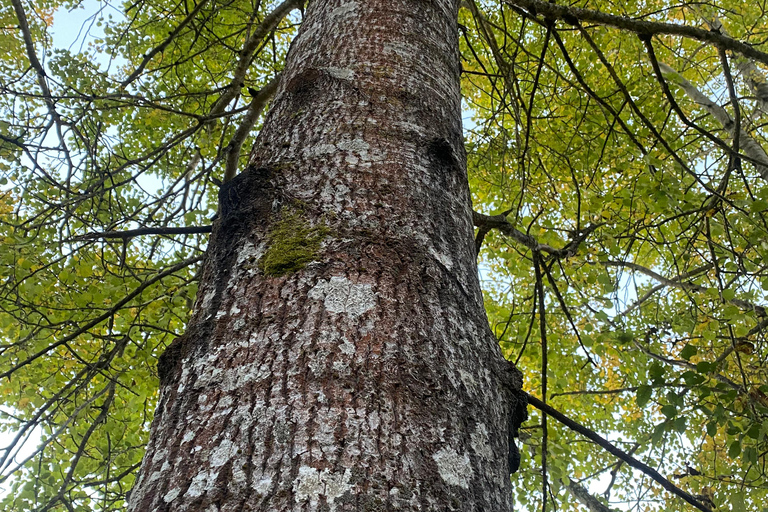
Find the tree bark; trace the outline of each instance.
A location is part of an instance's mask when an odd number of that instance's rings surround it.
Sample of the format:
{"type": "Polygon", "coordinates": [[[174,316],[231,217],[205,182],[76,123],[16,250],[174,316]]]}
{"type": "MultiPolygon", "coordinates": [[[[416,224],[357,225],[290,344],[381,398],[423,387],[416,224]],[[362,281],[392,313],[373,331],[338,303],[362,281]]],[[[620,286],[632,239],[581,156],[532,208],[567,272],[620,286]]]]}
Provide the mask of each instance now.
{"type": "Polygon", "coordinates": [[[503,359],[484,312],[477,273],[460,112],[457,0],[313,0],[289,54],[281,83],[246,170],[221,188],[219,213],[208,248],[196,304],[188,330],[171,345],[160,361],[161,392],[146,454],[128,506],[130,511],[328,510],[511,510],[509,469],[510,437],[525,414],[519,372],[503,359]]]}

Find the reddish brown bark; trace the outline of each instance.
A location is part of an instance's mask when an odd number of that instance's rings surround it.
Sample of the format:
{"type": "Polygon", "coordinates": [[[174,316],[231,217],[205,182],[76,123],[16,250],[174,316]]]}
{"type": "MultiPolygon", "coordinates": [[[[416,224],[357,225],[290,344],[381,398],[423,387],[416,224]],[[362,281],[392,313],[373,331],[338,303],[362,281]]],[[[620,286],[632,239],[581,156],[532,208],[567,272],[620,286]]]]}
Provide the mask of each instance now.
{"type": "Polygon", "coordinates": [[[219,218],[212,234],[191,326],[161,358],[161,395],[141,475],[130,501],[130,510],[494,510],[510,510],[508,436],[521,376],[504,361],[485,317],[477,275],[460,117],[459,67],[455,0],[313,0],[291,49],[276,99],[253,151],[249,168],[221,189],[219,218]],[[275,247],[292,256],[281,260],[275,247]]]}

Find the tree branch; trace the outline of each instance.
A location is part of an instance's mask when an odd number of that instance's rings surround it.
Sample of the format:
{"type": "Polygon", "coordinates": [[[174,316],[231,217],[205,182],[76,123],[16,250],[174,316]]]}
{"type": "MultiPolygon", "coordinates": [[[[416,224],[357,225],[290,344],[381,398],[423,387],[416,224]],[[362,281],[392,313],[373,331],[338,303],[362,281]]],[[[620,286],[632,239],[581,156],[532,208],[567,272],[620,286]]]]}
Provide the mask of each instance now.
{"type": "Polygon", "coordinates": [[[656,35],[671,35],[685,37],[704,42],[713,44],[719,48],[739,53],[768,65],[768,53],[760,51],[749,45],[715,31],[710,31],[690,26],[634,19],[593,10],[559,5],[539,0],[504,0],[507,4],[525,9],[533,13],[540,14],[547,18],[562,20],[570,24],[578,24],[578,22],[588,22],[617,28],[635,33],[643,37],[650,37],[656,35]]]}
{"type": "Polygon", "coordinates": [[[171,31],[166,39],[160,44],[144,55],[143,59],[139,65],[129,77],[124,80],[121,84],[122,87],[125,87],[136,79],[142,72],[154,56],[164,51],[167,47],[179,34],[183,28],[194,19],[203,7],[207,4],[208,0],[200,0],[198,4],[195,7],[175,29],[171,31]]]}
{"type": "MultiPolygon", "coordinates": [[[[557,259],[570,257],[575,255],[579,247],[590,234],[604,224],[591,224],[585,228],[577,232],[572,232],[572,238],[563,248],[558,249],[546,244],[540,244],[534,237],[515,228],[507,219],[505,214],[492,216],[486,215],[473,211],[473,222],[483,235],[490,229],[497,229],[533,251],[543,252],[548,254],[557,259]]],[[[480,247],[476,247],[478,251],[480,247]]]]}
{"type": "MultiPolygon", "coordinates": [[[[763,73],[762,74],[752,60],[745,58],[735,58],[737,68],[750,89],[757,99],[758,107],[764,112],[768,112],[768,83],[763,73]]],[[[689,5],[689,7],[709,26],[711,30],[730,37],[724,26],[723,26],[718,17],[708,18],[697,5],[689,5]]]]}
{"type": "Polygon", "coordinates": [[[228,104],[237,96],[244,81],[246,73],[251,62],[253,55],[262,39],[270,32],[275,29],[285,16],[291,11],[303,5],[304,0],[285,0],[263,19],[244,44],[236,67],[233,74],[233,79],[213,105],[210,112],[210,117],[215,117],[223,113],[228,104]]]}
{"type": "Polygon", "coordinates": [[[212,227],[210,224],[205,226],[173,227],[163,227],[141,228],[130,230],[120,231],[98,232],[89,233],[74,238],[73,240],[117,239],[129,239],[133,237],[147,235],[166,235],[189,234],[204,234],[211,233],[212,227]]]}
{"type": "Polygon", "coordinates": [[[658,61],[658,71],[665,76],[672,77],[675,83],[680,86],[691,100],[705,109],[728,133],[735,140],[739,140],[739,147],[750,160],[764,180],[768,180],[768,155],[759,143],[740,127],[740,123],[735,123],[725,109],[713,101],[703,93],[699,89],[670,66],[658,61]]]}
{"type": "Polygon", "coordinates": [[[617,512],[613,509],[612,509],[601,502],[594,496],[583,486],[571,480],[570,480],[567,487],[573,496],[592,512],[617,512]]]}
{"type": "Polygon", "coordinates": [[[85,325],[69,335],[58,340],[20,362],[16,364],[8,370],[0,374],[0,379],[7,378],[11,376],[17,370],[31,363],[56,348],[65,344],[114,315],[119,310],[140,294],[147,288],[164,278],[171,275],[184,268],[202,260],[204,256],[198,255],[178,263],[157,274],[141,284],[115,304],[112,308],[92,320],[85,325]]]}
{"type": "Polygon", "coordinates": [[[263,111],[266,104],[276,91],[280,78],[279,74],[274,78],[254,95],[246,114],[232,137],[229,144],[226,149],[226,160],[223,184],[234,178],[237,173],[238,164],[242,145],[245,140],[263,111]]]}
{"type": "MultiPolygon", "coordinates": [[[[700,293],[705,293],[707,288],[701,285],[667,278],[648,268],[638,264],[629,262],[609,260],[601,262],[604,266],[611,266],[628,268],[639,272],[646,275],[663,284],[688,291],[692,291],[700,293]]],[[[766,316],[766,307],[752,303],[736,298],[728,300],[724,300],[742,309],[749,311],[754,311],[758,316],[762,317],[766,316]]]]}
{"type": "Polygon", "coordinates": [[[681,489],[665,478],[654,469],[631,456],[611,443],[592,430],[569,418],[555,409],[529,394],[528,397],[529,403],[574,431],[589,439],[630,466],[642,472],[661,485],[664,489],[681,498],[703,512],[713,512],[710,508],[698,501],[695,497],[681,489]]]}

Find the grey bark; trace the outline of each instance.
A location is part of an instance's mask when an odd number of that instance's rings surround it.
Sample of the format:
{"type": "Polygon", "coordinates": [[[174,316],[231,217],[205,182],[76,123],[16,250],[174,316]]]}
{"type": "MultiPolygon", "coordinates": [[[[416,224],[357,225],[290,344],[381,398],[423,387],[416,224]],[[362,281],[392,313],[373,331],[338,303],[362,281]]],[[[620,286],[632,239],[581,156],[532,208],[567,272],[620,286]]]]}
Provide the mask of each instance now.
{"type": "Polygon", "coordinates": [[[592,512],[617,512],[614,510],[604,504],[597,498],[590,493],[585,487],[573,481],[569,481],[568,486],[567,486],[572,495],[580,502],[592,512]]]}
{"type": "Polygon", "coordinates": [[[221,188],[219,217],[214,225],[193,316],[186,333],[174,342],[160,360],[161,392],[147,450],[129,505],[129,511],[335,510],[511,510],[510,437],[525,416],[520,373],[503,359],[486,319],[475,264],[472,219],[461,128],[456,0],[313,0],[291,49],[276,97],[252,153],[249,168],[221,188]]]}
{"type": "MultiPolygon", "coordinates": [[[[736,135],[736,124],[726,110],[703,93],[693,84],[678,73],[670,66],[660,62],[659,66],[663,74],[671,76],[693,101],[705,108],[710,115],[716,119],[733,139],[736,135]]],[[[760,144],[742,128],[739,132],[739,143],[741,151],[753,160],[756,169],[762,178],[768,181],[768,155],[760,144]]]]}

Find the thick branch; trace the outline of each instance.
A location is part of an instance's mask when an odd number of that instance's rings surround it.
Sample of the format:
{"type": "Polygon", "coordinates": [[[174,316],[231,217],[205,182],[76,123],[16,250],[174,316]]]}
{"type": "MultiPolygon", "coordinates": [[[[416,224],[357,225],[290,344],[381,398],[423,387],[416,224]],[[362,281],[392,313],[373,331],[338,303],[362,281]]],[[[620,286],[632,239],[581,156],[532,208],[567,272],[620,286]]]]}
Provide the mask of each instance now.
{"type": "MultiPolygon", "coordinates": [[[[739,58],[735,58],[736,65],[744,80],[756,98],[758,103],[758,107],[765,112],[768,112],[768,83],[763,73],[759,71],[757,67],[752,60],[745,58],[739,58]]],[[[695,11],[712,30],[729,37],[729,35],[725,28],[717,17],[709,18],[695,5],[688,6],[695,11]]]]}
{"type": "Polygon", "coordinates": [[[215,117],[223,113],[228,104],[237,96],[244,81],[246,73],[256,50],[259,44],[269,33],[275,29],[285,16],[293,10],[303,5],[304,0],[285,0],[263,19],[245,43],[242,50],[230,84],[226,87],[224,92],[216,101],[210,110],[210,117],[215,117]]]}
{"type": "Polygon", "coordinates": [[[768,180],[768,155],[761,145],[745,131],[737,125],[725,109],[701,92],[698,88],[668,65],[659,61],[658,66],[662,73],[668,77],[672,77],[674,82],[682,88],[691,100],[703,107],[729,134],[734,140],[738,138],[741,151],[754,163],[755,167],[763,179],[768,180]]]}
{"type": "MultiPolygon", "coordinates": [[[[661,283],[668,286],[674,287],[688,291],[692,291],[700,293],[705,293],[707,288],[701,285],[689,282],[684,282],[674,279],[667,278],[648,268],[638,264],[630,262],[608,260],[600,263],[606,266],[622,267],[637,271],[648,276],[661,283]]],[[[751,303],[737,298],[729,299],[724,300],[742,309],[749,311],[753,311],[760,317],[766,316],[766,307],[751,303]]]]}
{"type": "Polygon", "coordinates": [[[29,61],[37,76],[39,85],[42,91],[42,95],[45,102],[53,115],[55,112],[51,92],[47,84],[45,71],[36,54],[34,43],[32,39],[31,32],[21,0],[10,0],[13,6],[19,23],[19,27],[22,34],[29,61]]]}
{"type": "Polygon", "coordinates": [[[120,231],[98,232],[89,233],[76,237],[75,240],[112,239],[129,239],[137,236],[148,235],[166,235],[189,234],[204,234],[211,233],[212,227],[210,224],[205,226],[171,227],[163,227],[141,228],[130,230],[120,231]]]}
{"type": "Polygon", "coordinates": [[[679,488],[652,468],[631,456],[608,441],[595,432],[575,421],[529,394],[528,397],[529,403],[546,414],[554,418],[572,430],[586,437],[630,466],[642,472],[660,484],[664,489],[681,498],[703,512],[713,512],[710,508],[701,503],[690,494],[679,488]]]}
{"type": "Polygon", "coordinates": [[[246,114],[237,129],[226,149],[226,160],[225,171],[223,181],[225,183],[234,178],[237,173],[238,164],[242,145],[245,140],[263,111],[267,102],[274,94],[279,83],[280,75],[274,78],[260,90],[255,93],[246,114]]]}
{"type": "Polygon", "coordinates": [[[21,0],[11,0],[16,14],[22,34],[29,61],[37,76],[37,80],[41,90],[43,99],[56,127],[56,132],[68,166],[71,172],[73,166],[65,140],[62,127],[62,121],[60,116],[56,109],[52,94],[47,82],[47,76],[43,66],[37,56],[31,32],[21,0]]]}
{"type": "Polygon", "coordinates": [[[571,480],[568,484],[568,488],[572,495],[592,512],[615,512],[615,511],[601,502],[594,496],[583,486],[571,480]]]}
{"type": "Polygon", "coordinates": [[[564,6],[538,0],[504,0],[507,4],[525,9],[533,13],[540,14],[547,18],[559,19],[571,24],[578,24],[578,22],[586,22],[609,26],[632,32],[644,37],[650,37],[656,35],[671,35],[685,37],[712,44],[720,48],[739,53],[768,65],[768,53],[760,51],[749,45],[715,31],[710,31],[690,26],[659,22],[641,20],[609,14],[595,10],[564,6]]]}
{"type": "MultiPolygon", "coordinates": [[[[637,299],[629,306],[617,316],[621,317],[627,315],[631,312],[639,307],[645,302],[654,294],[667,286],[664,282],[654,286],[643,295],[637,299]]],[[[692,278],[702,273],[707,272],[715,266],[710,263],[707,264],[692,270],[672,279],[672,281],[680,282],[684,279],[692,278]]]]}
{"type": "Polygon", "coordinates": [[[506,215],[502,214],[493,216],[486,215],[473,211],[473,222],[475,226],[479,228],[482,233],[486,232],[490,229],[497,229],[533,251],[542,252],[549,254],[555,258],[567,258],[575,255],[579,247],[590,234],[604,224],[592,224],[583,229],[578,232],[573,233],[572,238],[563,248],[558,249],[546,244],[540,244],[536,238],[517,229],[507,220],[506,215]]]}

